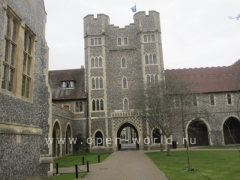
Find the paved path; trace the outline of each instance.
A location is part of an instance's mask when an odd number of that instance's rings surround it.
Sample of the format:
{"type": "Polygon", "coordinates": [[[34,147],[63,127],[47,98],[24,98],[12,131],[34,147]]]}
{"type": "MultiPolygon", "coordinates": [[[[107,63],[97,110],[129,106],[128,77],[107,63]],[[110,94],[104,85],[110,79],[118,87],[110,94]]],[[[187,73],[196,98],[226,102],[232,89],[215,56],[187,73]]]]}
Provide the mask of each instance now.
{"type": "MultiPolygon", "coordinates": [[[[157,167],[152,161],[143,151],[134,150],[132,151],[118,151],[113,153],[106,159],[103,162],[95,164],[90,164],[89,166],[90,172],[82,179],[85,180],[167,180],[167,179],[164,173],[160,171],[157,167]]],[[[74,172],[74,167],[69,167],[71,168],[60,168],[59,171],[61,173],[65,173],[74,172]]],[[[79,169],[83,169],[87,166],[80,166],[79,169]]]]}
{"type": "Polygon", "coordinates": [[[143,151],[119,151],[112,153],[109,157],[102,162],[103,163],[92,165],[90,167],[90,172],[82,179],[87,180],[141,180],[168,180],[165,176],[157,167],[151,160],[151,159],[147,157],[143,151]]]}

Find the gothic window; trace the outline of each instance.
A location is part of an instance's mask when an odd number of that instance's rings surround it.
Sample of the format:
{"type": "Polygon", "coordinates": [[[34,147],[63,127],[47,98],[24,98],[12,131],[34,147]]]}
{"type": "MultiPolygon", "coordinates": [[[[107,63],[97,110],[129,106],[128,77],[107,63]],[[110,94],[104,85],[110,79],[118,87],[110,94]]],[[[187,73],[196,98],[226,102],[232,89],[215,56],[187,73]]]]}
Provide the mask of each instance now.
{"type": "Polygon", "coordinates": [[[147,86],[156,85],[154,84],[158,83],[158,75],[150,74],[152,75],[148,75],[146,76],[147,78],[147,86]]]}
{"type": "Polygon", "coordinates": [[[102,57],[94,57],[96,58],[92,57],[91,60],[91,67],[102,67],[102,57]]]}
{"type": "Polygon", "coordinates": [[[146,54],[145,57],[145,63],[148,64],[157,64],[156,55],[154,54],[146,54]]]}
{"type": "Polygon", "coordinates": [[[92,89],[102,89],[103,87],[103,78],[101,77],[94,77],[96,78],[92,78],[92,89]]]}
{"type": "Polygon", "coordinates": [[[71,81],[73,80],[69,81],[64,81],[60,82],[62,83],[62,88],[74,88],[75,86],[75,81],[71,81]]]}
{"type": "Polygon", "coordinates": [[[122,67],[126,67],[126,60],[123,56],[122,61],[122,67]]]}
{"type": "Polygon", "coordinates": [[[103,136],[101,132],[99,131],[97,131],[95,135],[95,146],[103,146],[103,136]]]}
{"type": "Polygon", "coordinates": [[[81,101],[76,101],[75,104],[75,112],[82,112],[83,110],[83,102],[81,101]]]}
{"type": "Polygon", "coordinates": [[[151,80],[150,81],[150,77],[151,76],[147,75],[147,86],[150,86],[151,80]]]}
{"type": "Polygon", "coordinates": [[[124,45],[127,45],[128,43],[127,38],[124,38],[124,45]]]}
{"type": "Polygon", "coordinates": [[[230,105],[232,104],[232,97],[230,93],[228,93],[227,96],[227,104],[230,105]]]}
{"type": "Polygon", "coordinates": [[[209,95],[210,101],[210,105],[213,105],[211,106],[215,105],[215,98],[213,94],[211,94],[209,95]]]}
{"type": "Polygon", "coordinates": [[[101,40],[102,39],[97,37],[95,38],[91,38],[91,45],[101,45],[102,44],[101,40]]]}
{"type": "Polygon", "coordinates": [[[149,35],[144,35],[144,42],[154,42],[155,41],[155,37],[154,34],[147,34],[149,35]]]}
{"type": "Polygon", "coordinates": [[[92,100],[92,111],[100,111],[104,110],[104,103],[103,99],[95,99],[97,100],[92,100]]]}
{"type": "Polygon", "coordinates": [[[195,95],[193,95],[193,106],[197,106],[198,104],[197,100],[197,96],[195,95]]]}
{"type": "Polygon", "coordinates": [[[100,78],[100,88],[103,88],[103,80],[104,79],[100,78]]]}
{"type": "Polygon", "coordinates": [[[145,56],[145,63],[148,64],[149,64],[149,61],[147,53],[145,56]]]}
{"type": "Polygon", "coordinates": [[[124,76],[123,81],[123,88],[127,88],[127,80],[124,76]]]}
{"type": "Polygon", "coordinates": [[[118,38],[118,45],[121,45],[121,38],[118,38]]]}
{"type": "Polygon", "coordinates": [[[91,67],[94,67],[94,58],[91,58],[91,67]]]}
{"type": "Polygon", "coordinates": [[[124,107],[123,105],[124,110],[128,110],[129,109],[128,100],[126,99],[124,99],[124,107]]]}

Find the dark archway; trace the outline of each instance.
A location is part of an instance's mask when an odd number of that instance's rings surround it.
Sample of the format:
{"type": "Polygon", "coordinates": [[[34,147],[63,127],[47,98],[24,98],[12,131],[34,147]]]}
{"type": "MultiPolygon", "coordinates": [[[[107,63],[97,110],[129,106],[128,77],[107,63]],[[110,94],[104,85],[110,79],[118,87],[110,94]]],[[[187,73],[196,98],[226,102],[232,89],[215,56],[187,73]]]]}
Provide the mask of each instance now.
{"type": "Polygon", "coordinates": [[[61,132],[59,123],[57,121],[54,123],[52,137],[53,138],[52,149],[52,155],[56,157],[59,157],[60,155],[60,144],[58,142],[58,138],[59,140],[61,136],[61,132]]]}
{"type": "Polygon", "coordinates": [[[138,143],[139,137],[138,132],[136,128],[131,124],[130,123],[126,123],[124,124],[118,129],[117,134],[117,142],[118,150],[121,150],[122,149],[121,138],[121,134],[123,129],[128,127],[134,131],[134,133],[132,134],[134,134],[131,138],[129,144],[132,145],[130,149],[139,149],[139,141],[138,143]],[[133,143],[132,138],[136,139],[133,143]]]}
{"type": "Polygon", "coordinates": [[[189,142],[189,146],[207,146],[209,145],[208,130],[208,129],[205,123],[201,120],[194,120],[189,124],[188,129],[188,134],[189,142]]]}
{"type": "Polygon", "coordinates": [[[237,143],[240,143],[240,123],[238,119],[233,117],[228,118],[225,122],[224,121],[223,128],[224,138],[225,144],[234,144],[234,140],[236,144],[237,143]]]}
{"type": "Polygon", "coordinates": [[[66,147],[65,151],[66,149],[66,154],[67,154],[71,153],[72,147],[71,149],[72,145],[70,143],[69,139],[71,139],[71,129],[70,125],[67,126],[66,135],[66,142],[65,140],[66,144],[65,142],[66,146],[65,149],[66,147]]]}
{"type": "Polygon", "coordinates": [[[157,144],[158,142],[158,145],[161,141],[161,135],[159,129],[155,128],[152,133],[152,140],[153,144],[157,144]]]}
{"type": "Polygon", "coordinates": [[[98,130],[95,134],[95,146],[103,146],[103,134],[99,131],[98,130]]]}

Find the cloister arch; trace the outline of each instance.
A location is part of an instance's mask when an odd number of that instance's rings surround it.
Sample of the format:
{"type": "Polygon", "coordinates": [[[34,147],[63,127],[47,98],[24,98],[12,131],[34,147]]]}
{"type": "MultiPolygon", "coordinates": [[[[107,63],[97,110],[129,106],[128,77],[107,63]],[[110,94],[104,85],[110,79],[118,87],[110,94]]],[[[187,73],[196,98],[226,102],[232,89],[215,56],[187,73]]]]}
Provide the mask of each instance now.
{"type": "Polygon", "coordinates": [[[71,145],[70,140],[72,137],[72,129],[70,125],[71,124],[68,124],[66,130],[66,134],[65,135],[66,141],[65,146],[66,154],[68,154],[72,152],[72,143],[71,145]]]}
{"type": "Polygon", "coordinates": [[[208,146],[210,144],[209,141],[209,127],[206,122],[205,122],[201,119],[195,119],[191,121],[190,121],[187,127],[187,132],[188,136],[189,146],[208,146]]]}
{"type": "Polygon", "coordinates": [[[59,140],[62,136],[61,132],[61,128],[60,124],[58,120],[57,119],[54,123],[52,134],[52,155],[56,157],[62,156],[61,155],[61,146],[59,142],[58,144],[58,138],[59,140]]]}
{"type": "Polygon", "coordinates": [[[235,118],[237,117],[232,116],[230,117],[229,117],[224,121],[223,126],[223,130],[224,140],[225,144],[234,144],[234,140],[235,142],[236,143],[240,143],[240,123],[239,119],[235,118]]]}

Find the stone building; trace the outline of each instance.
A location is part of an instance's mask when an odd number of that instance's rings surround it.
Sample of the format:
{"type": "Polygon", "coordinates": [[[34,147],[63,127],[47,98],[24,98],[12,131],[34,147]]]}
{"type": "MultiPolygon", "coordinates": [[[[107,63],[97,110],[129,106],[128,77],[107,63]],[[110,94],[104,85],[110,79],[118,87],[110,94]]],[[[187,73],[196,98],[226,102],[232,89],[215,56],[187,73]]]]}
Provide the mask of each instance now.
{"type": "Polygon", "coordinates": [[[0,179],[6,180],[11,179],[31,179],[39,177],[45,177],[52,174],[52,163],[51,150],[52,146],[47,144],[45,140],[51,133],[51,91],[48,82],[48,48],[45,37],[46,14],[43,0],[0,0],[0,77],[1,81],[0,94],[0,179]]]}

